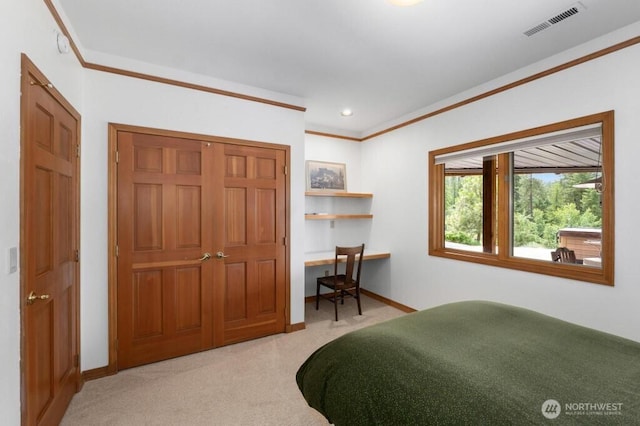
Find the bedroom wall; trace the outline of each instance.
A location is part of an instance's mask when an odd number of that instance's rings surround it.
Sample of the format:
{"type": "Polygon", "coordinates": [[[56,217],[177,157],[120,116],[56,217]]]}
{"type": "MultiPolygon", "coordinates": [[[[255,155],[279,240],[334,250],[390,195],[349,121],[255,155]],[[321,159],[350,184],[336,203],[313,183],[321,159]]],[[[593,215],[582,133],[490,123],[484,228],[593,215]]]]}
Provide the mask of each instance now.
{"type": "Polygon", "coordinates": [[[2,226],[0,234],[0,352],[0,409],[3,424],[15,425],[20,423],[20,356],[19,271],[8,275],[8,248],[20,246],[19,228],[20,200],[20,94],[21,52],[26,54],[76,109],[82,110],[82,98],[83,76],[82,69],[73,55],[62,55],[57,52],[55,32],[57,26],[42,0],[3,0],[0,4],[0,14],[2,21],[0,29],[0,131],[0,197],[2,204],[0,211],[0,222],[2,226]]]}
{"type": "Polygon", "coordinates": [[[304,274],[302,253],[304,243],[303,202],[304,190],[304,112],[226,97],[97,71],[86,70],[85,110],[83,120],[82,191],[82,263],[81,272],[82,288],[81,297],[82,319],[82,370],[104,367],[108,362],[108,284],[107,280],[108,242],[107,216],[108,138],[107,130],[109,122],[282,144],[291,146],[291,323],[304,322],[304,274]]]}
{"type": "MultiPolygon", "coordinates": [[[[388,246],[392,254],[390,265],[392,280],[374,277],[366,283],[366,288],[400,303],[421,309],[459,300],[486,299],[526,307],[573,322],[640,341],[640,322],[637,248],[640,236],[640,223],[637,218],[640,202],[637,198],[640,124],[640,87],[637,70],[640,65],[640,44],[625,49],[377,137],[362,143],[362,176],[376,200],[373,209],[375,223],[370,236],[372,244],[388,246]],[[611,287],[429,256],[427,244],[428,230],[427,193],[427,155],[430,150],[472,141],[599,112],[615,109],[615,286],[611,287]]],[[[559,64],[640,35],[640,25],[636,24],[466,93],[435,106],[418,111],[417,116],[559,64]]]]}
{"type": "MultiPolygon", "coordinates": [[[[346,167],[347,192],[370,192],[361,174],[361,151],[362,143],[351,140],[308,134],[305,137],[305,160],[309,160],[344,163],[346,167]]],[[[304,248],[306,252],[333,251],[336,245],[353,246],[365,243],[367,248],[369,243],[369,237],[373,224],[373,220],[359,219],[357,220],[313,220],[305,221],[305,237],[304,248]]],[[[311,213],[321,211],[331,213],[364,213],[369,212],[376,200],[375,193],[373,199],[356,199],[305,197],[305,212],[311,213]]],[[[324,265],[305,268],[305,296],[315,295],[316,289],[316,277],[324,275],[325,270],[330,270],[331,266],[324,265]]],[[[363,279],[367,274],[366,267],[363,271],[363,279]]]]}
{"type": "MultiPolygon", "coordinates": [[[[298,111],[83,69],[73,54],[61,55],[56,48],[56,22],[42,0],[3,0],[0,4],[0,14],[4,23],[0,27],[0,111],[0,197],[3,201],[0,217],[3,226],[0,235],[0,342],[0,411],[6,424],[20,424],[20,346],[19,273],[8,274],[8,248],[19,247],[20,157],[20,54],[24,51],[82,116],[81,191],[81,366],[83,371],[104,366],[108,363],[107,289],[107,122],[113,122],[291,145],[291,323],[304,322],[304,272],[302,255],[304,243],[304,113],[298,111]]],[[[115,66],[133,65],[134,70],[206,85],[297,105],[303,105],[300,99],[234,84],[190,75],[174,70],[159,69],[141,64],[125,64],[121,59],[111,58],[115,66]]],[[[91,55],[84,51],[86,60],[96,60],[91,55]]]]}
{"type": "MultiPolygon", "coordinates": [[[[365,192],[362,188],[360,166],[361,151],[359,142],[308,134],[305,137],[305,160],[321,161],[339,163],[344,163],[346,170],[346,189],[350,192],[365,192]]],[[[363,235],[369,234],[370,222],[357,220],[337,220],[333,221],[319,220],[306,220],[305,225],[305,233],[304,252],[313,252],[333,250],[336,245],[356,245],[362,242],[363,235]]],[[[370,208],[366,200],[353,200],[337,198],[331,198],[305,197],[305,213],[321,212],[332,213],[349,213],[354,209],[361,208],[366,209],[370,208]]],[[[310,267],[306,269],[308,275],[310,267]]]]}

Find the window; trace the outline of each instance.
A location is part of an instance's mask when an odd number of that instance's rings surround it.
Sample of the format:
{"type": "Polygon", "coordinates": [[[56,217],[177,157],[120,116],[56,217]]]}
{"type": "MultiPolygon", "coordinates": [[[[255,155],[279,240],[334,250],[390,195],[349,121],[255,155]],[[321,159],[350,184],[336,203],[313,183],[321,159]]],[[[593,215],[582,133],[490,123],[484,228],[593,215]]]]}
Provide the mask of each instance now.
{"type": "Polygon", "coordinates": [[[613,110],[545,126],[429,152],[430,223],[429,254],[438,256],[609,285],[613,285],[614,247],[613,110]],[[566,248],[564,255],[559,248],[566,248]]]}

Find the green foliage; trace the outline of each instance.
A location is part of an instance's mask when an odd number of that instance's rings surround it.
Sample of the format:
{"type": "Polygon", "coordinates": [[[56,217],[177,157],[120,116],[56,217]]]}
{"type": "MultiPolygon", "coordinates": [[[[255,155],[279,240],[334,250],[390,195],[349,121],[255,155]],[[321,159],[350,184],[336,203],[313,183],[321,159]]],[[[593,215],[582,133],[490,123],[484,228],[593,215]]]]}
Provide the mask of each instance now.
{"type": "Polygon", "coordinates": [[[549,218],[552,223],[560,224],[564,224],[563,228],[564,227],[578,227],[580,222],[580,213],[576,207],[575,203],[570,203],[563,206],[558,207],[555,211],[549,213],[549,218]]]}
{"type": "Polygon", "coordinates": [[[518,189],[514,192],[515,211],[524,213],[529,216],[533,216],[534,209],[545,211],[549,207],[550,203],[548,199],[548,190],[543,181],[535,178],[530,174],[528,175],[516,175],[514,178],[514,187],[518,189]]]}
{"type": "Polygon", "coordinates": [[[457,238],[468,239],[477,243],[481,241],[482,233],[482,176],[465,176],[453,178],[451,185],[455,187],[455,191],[452,190],[450,202],[446,202],[446,231],[457,238]]]}
{"type": "Polygon", "coordinates": [[[538,231],[538,227],[535,221],[521,213],[516,212],[514,216],[514,229],[519,230],[514,235],[514,245],[519,247],[524,246],[541,246],[543,242],[538,231]]]}
{"type": "MultiPolygon", "coordinates": [[[[540,247],[553,248],[557,245],[556,237],[558,230],[564,228],[600,228],[602,221],[602,209],[600,203],[600,194],[592,189],[579,189],[572,186],[594,178],[592,173],[569,173],[558,175],[556,179],[550,181],[548,176],[531,174],[514,175],[513,212],[514,246],[540,247]]],[[[445,236],[447,241],[478,245],[482,237],[482,176],[474,176],[451,176],[445,178],[445,236]]]]}
{"type": "Polygon", "coordinates": [[[445,240],[450,242],[459,243],[472,246],[480,244],[474,236],[459,231],[457,232],[445,232],[445,240]]]}

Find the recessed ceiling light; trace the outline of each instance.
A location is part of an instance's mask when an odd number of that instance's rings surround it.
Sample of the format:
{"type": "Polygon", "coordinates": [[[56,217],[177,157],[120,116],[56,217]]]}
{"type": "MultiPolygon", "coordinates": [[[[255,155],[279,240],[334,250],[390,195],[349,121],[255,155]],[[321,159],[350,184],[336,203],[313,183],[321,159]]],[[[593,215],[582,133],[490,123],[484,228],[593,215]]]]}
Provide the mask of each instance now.
{"type": "Polygon", "coordinates": [[[351,116],[353,115],[353,111],[351,109],[345,108],[340,113],[341,115],[346,117],[351,116]]]}
{"type": "Polygon", "coordinates": [[[410,6],[415,5],[423,1],[424,0],[387,0],[390,4],[398,6],[410,6]]]}

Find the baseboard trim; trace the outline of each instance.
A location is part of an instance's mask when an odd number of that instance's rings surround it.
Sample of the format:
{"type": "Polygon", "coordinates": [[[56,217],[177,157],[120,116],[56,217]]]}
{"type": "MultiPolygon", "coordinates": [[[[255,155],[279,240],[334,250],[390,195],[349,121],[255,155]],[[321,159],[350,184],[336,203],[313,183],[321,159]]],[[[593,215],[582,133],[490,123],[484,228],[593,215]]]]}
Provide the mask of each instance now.
{"type": "MultiPolygon", "coordinates": [[[[371,298],[388,305],[407,313],[411,313],[416,311],[416,309],[410,307],[399,303],[370,291],[362,288],[360,288],[361,293],[371,298]]],[[[305,298],[305,303],[314,303],[316,299],[316,296],[309,296],[305,298]]]]}
{"type": "Polygon", "coordinates": [[[95,368],[96,369],[87,370],[82,372],[82,378],[85,382],[88,381],[97,379],[116,374],[110,371],[108,366],[103,367],[95,368]]]}
{"type": "Polygon", "coordinates": [[[400,310],[406,313],[416,312],[417,310],[408,306],[404,305],[392,300],[377,294],[365,289],[360,289],[362,294],[400,310]]]}
{"type": "Polygon", "coordinates": [[[289,333],[304,330],[306,327],[305,322],[300,322],[302,323],[291,324],[286,326],[285,331],[287,333],[289,333]]]}

